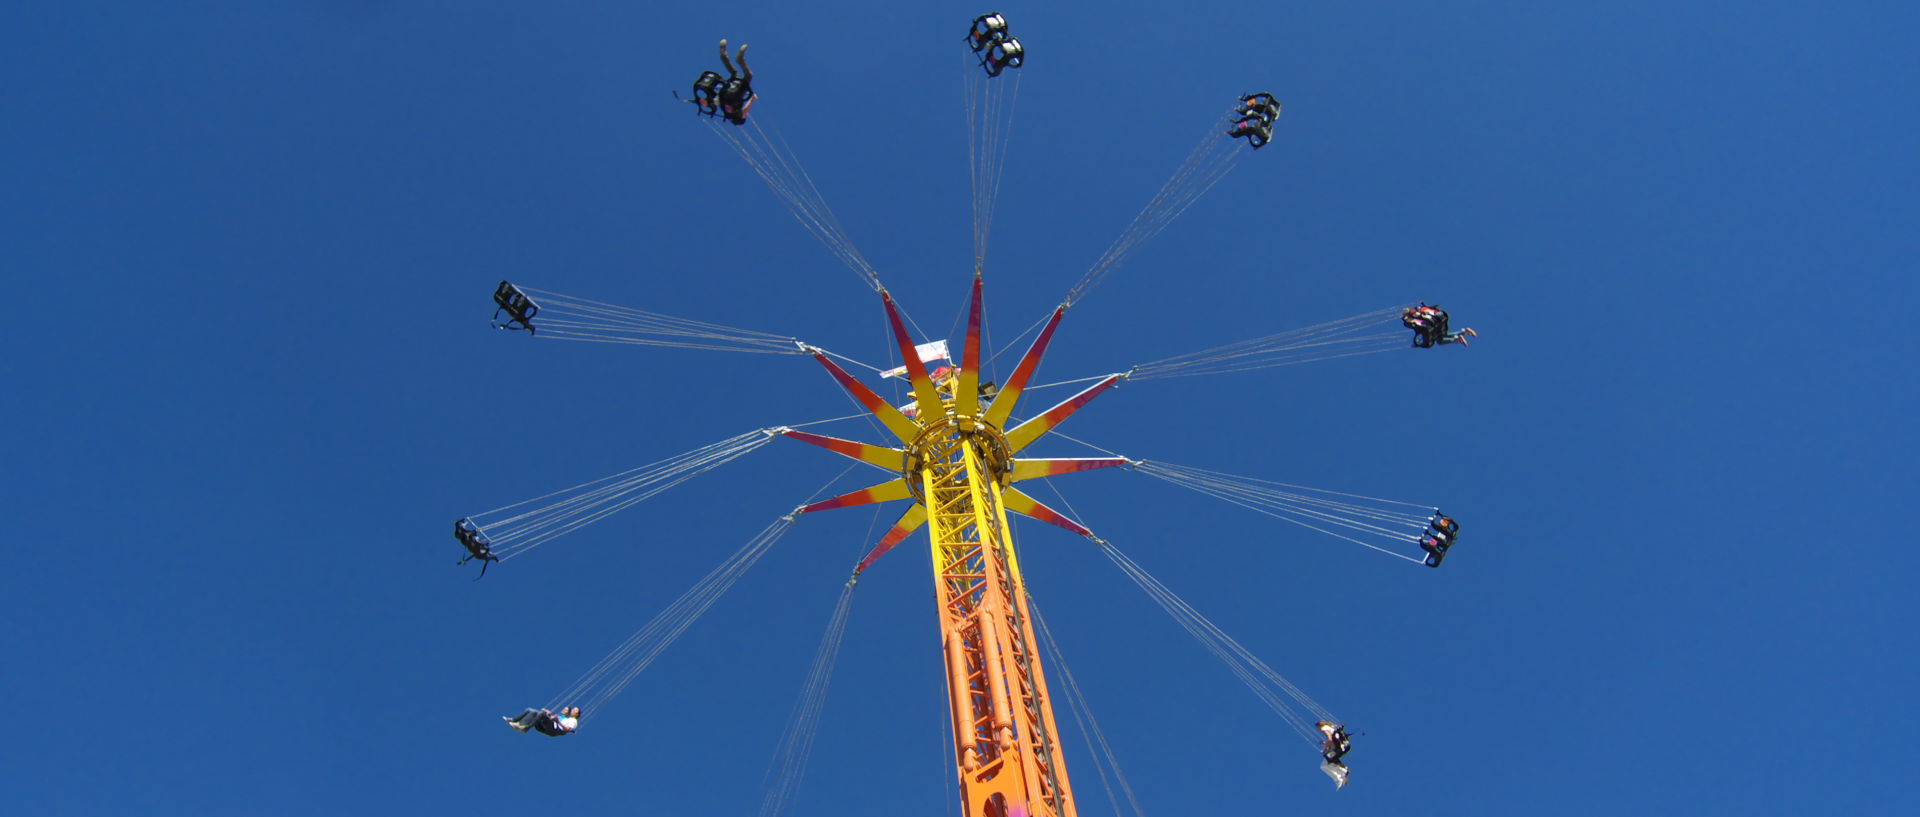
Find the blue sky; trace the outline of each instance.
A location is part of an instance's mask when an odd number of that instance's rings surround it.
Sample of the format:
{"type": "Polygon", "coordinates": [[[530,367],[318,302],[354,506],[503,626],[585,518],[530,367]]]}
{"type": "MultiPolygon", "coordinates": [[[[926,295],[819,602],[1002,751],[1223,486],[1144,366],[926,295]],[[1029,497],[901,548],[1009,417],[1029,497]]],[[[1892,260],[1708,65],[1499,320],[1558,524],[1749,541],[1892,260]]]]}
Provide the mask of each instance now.
{"type": "MultiPolygon", "coordinates": [[[[684,5],[308,2],[47,5],[11,14],[0,53],[0,228],[15,353],[6,356],[8,576],[0,605],[1,688],[28,719],[0,752],[10,808],[24,814],[336,814],[747,811],[835,597],[875,518],[861,509],[809,517],[590,728],[563,742],[515,736],[493,720],[554,693],[755,532],[842,470],[830,454],[783,442],[470,582],[448,521],[763,427],[846,415],[847,400],[805,359],[543,342],[486,328],[498,279],[799,337],[865,360],[887,355],[879,304],[670,93],[710,66],[716,38],[752,43],[760,121],[786,138],[893,293],[931,330],[960,307],[970,266],[959,36],[980,6],[886,3],[684,5]]],[[[1068,314],[1040,379],[1065,379],[1422,298],[1482,332],[1472,348],[1398,353],[1250,373],[1127,384],[1062,429],[1130,456],[1442,505],[1463,520],[1463,540],[1441,571],[1421,569],[1125,471],[1059,481],[1086,521],[1359,730],[1353,786],[1334,793],[1303,744],[1079,538],[1034,524],[1016,526],[1031,584],[1148,814],[1277,809],[1356,814],[1839,813],[1912,802],[1912,602],[1894,549],[1912,508],[1910,322],[1897,313],[1914,295],[1916,13],[1903,4],[1692,3],[1254,4],[1119,3],[1002,7],[1030,51],[987,276],[989,319],[1009,335],[1053,306],[1186,153],[1196,131],[1238,93],[1270,88],[1287,107],[1275,139],[1068,314]]],[[[952,813],[942,691],[922,545],[890,554],[863,581],[798,814],[952,813]]],[[[1111,813],[1075,734],[1068,753],[1084,814],[1111,813]]],[[[827,429],[878,440],[858,422],[827,429]]]]}

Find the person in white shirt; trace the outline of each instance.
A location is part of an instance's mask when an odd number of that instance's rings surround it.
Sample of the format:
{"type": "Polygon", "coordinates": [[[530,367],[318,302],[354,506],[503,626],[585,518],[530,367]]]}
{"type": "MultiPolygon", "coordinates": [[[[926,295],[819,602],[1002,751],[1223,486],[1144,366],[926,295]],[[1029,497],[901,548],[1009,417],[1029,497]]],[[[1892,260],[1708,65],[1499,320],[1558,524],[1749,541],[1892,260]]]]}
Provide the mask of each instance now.
{"type": "Polygon", "coordinates": [[[1336,783],[1336,789],[1343,788],[1348,778],[1350,771],[1343,761],[1343,757],[1351,748],[1351,740],[1344,726],[1326,721],[1318,721],[1315,725],[1326,738],[1321,744],[1323,758],[1322,771],[1329,775],[1336,783]]]}

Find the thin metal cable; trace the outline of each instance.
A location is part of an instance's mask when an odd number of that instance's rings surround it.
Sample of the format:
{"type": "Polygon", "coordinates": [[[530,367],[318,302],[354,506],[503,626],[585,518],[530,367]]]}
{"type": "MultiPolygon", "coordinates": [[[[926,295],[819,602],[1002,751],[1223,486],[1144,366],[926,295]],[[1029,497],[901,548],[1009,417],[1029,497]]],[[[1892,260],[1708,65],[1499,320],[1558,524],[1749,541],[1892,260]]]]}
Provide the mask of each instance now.
{"type": "Polygon", "coordinates": [[[1394,505],[1418,508],[1432,508],[1430,504],[1409,502],[1314,487],[1296,484],[1235,475],[1189,466],[1181,466],[1164,463],[1155,463],[1158,467],[1176,470],[1188,473],[1202,474],[1229,480],[1278,486],[1332,495],[1341,496],[1394,505]]]}
{"type": "Polygon", "coordinates": [[[1049,311],[1041,317],[992,355],[989,360],[990,365],[1006,352],[1020,343],[1027,335],[1042,326],[1052,316],[1052,311],[1049,311]]]}
{"type": "Polygon", "coordinates": [[[784,812],[802,780],[820,726],[821,716],[840,650],[845,638],[850,608],[857,579],[850,579],[843,587],[790,718],[789,723],[763,781],[765,792],[759,812],[760,817],[776,817],[784,812]]]}
{"type": "Polygon", "coordinates": [[[1058,387],[1102,380],[1112,376],[1108,374],[1099,375],[1072,380],[1049,383],[1041,385],[1027,386],[1024,391],[1029,392],[1058,387]]]}
{"type": "Polygon", "coordinates": [[[1300,364],[1410,348],[1403,333],[1388,330],[1403,307],[1391,307],[1328,322],[1141,364],[1131,370],[1130,379],[1136,380],[1233,372],[1300,364]]]}
{"type": "Polygon", "coordinates": [[[736,127],[709,119],[706,124],[720,139],[731,147],[785,204],[798,221],[838,259],[876,292],[885,291],[878,275],[849,238],[804,167],[783,140],[769,134],[761,127],[759,118],[753,118],[747,127],[736,127]]]}
{"type": "Polygon", "coordinates": [[[565,701],[583,699],[583,716],[596,714],[630,684],[754,565],[794,522],[790,514],[775,521],[663,610],[588,672],[548,703],[549,710],[565,701]]]}
{"type": "Polygon", "coordinates": [[[1004,174],[1020,86],[1020,72],[1016,71],[1012,76],[986,77],[970,47],[963,51],[965,62],[963,95],[967,116],[969,173],[973,230],[973,245],[976,264],[983,264],[1004,174]]]}
{"type": "Polygon", "coordinates": [[[1392,511],[1384,507],[1372,508],[1272,490],[1255,484],[1278,485],[1325,494],[1362,499],[1383,505],[1426,508],[1430,506],[1240,477],[1181,466],[1175,466],[1149,461],[1137,461],[1132,464],[1136,471],[1320,533],[1357,544],[1384,554],[1418,564],[1422,560],[1355,537],[1329,530],[1317,522],[1376,536],[1391,542],[1414,543],[1425,524],[1424,518],[1416,514],[1392,511]],[[1371,523],[1377,521],[1388,522],[1409,530],[1404,531],[1371,523]]]}
{"type": "Polygon", "coordinates": [[[1317,732],[1308,722],[1309,715],[1317,715],[1322,719],[1338,722],[1331,714],[1255,656],[1243,646],[1110,543],[1103,543],[1102,552],[1206,649],[1225,664],[1244,684],[1303,739],[1314,745],[1318,745],[1317,732]],[[1299,713],[1276,693],[1277,688],[1310,714],[1299,713]]]}
{"type": "Polygon", "coordinates": [[[1097,721],[1061,650],[1029,592],[1027,596],[1028,609],[1032,612],[1043,647],[1048,652],[1049,661],[1060,668],[1068,691],[1069,709],[1081,731],[1109,801],[1117,814],[1119,810],[1119,799],[1115,794],[1106,770],[1109,766],[1136,817],[1145,817],[1133,790],[1120,767],[1111,745],[1097,721]],[[1098,740],[1097,752],[1094,744],[1098,740]]]}
{"type": "Polygon", "coordinates": [[[883,369],[851,358],[847,356],[818,347],[812,347],[824,354],[872,371],[876,373],[886,371],[883,369]]]}
{"type": "Polygon", "coordinates": [[[1069,292],[1064,302],[1075,305],[1141,245],[1155,236],[1189,208],[1239,164],[1245,154],[1232,139],[1225,137],[1222,129],[1230,117],[1224,115],[1209,124],[1207,133],[1175,170],[1169,178],[1069,292]]]}
{"type": "MultiPolygon", "coordinates": [[[[1067,435],[1057,430],[1057,428],[1048,432],[1049,436],[1061,438],[1087,447],[1116,458],[1127,459],[1124,455],[1119,454],[1110,450],[1067,435]]],[[[1132,464],[1131,459],[1128,463],[1132,464]]]]}
{"type": "Polygon", "coordinates": [[[492,543],[492,551],[501,561],[519,556],[533,548],[644,501],[766,445],[774,435],[774,429],[762,429],[740,435],[653,463],[465,518],[492,543]],[[506,516],[500,514],[550,499],[554,501],[506,516]]]}
{"type": "MultiPolygon", "coordinates": [[[[566,701],[584,697],[582,720],[588,713],[596,713],[628,686],[765,555],[795,522],[796,514],[790,513],[772,523],[658,614],[644,626],[548,703],[549,710],[566,701]]],[[[851,465],[814,492],[802,506],[813,500],[852,470],[851,465]]]]}
{"type": "Polygon", "coordinates": [[[527,295],[537,297],[540,309],[534,337],[619,344],[702,349],[767,354],[803,354],[791,337],[619,306],[581,297],[529,287],[519,287],[527,295]]]}
{"type": "MultiPolygon", "coordinates": [[[[1226,664],[1259,697],[1304,739],[1317,745],[1317,731],[1272,692],[1268,685],[1287,695],[1298,705],[1324,720],[1339,722],[1332,714],[1219,627],[1110,543],[1096,537],[1091,537],[1111,560],[1192,635],[1226,664]]],[[[1072,515],[1079,517],[1077,510],[1049,479],[1044,480],[1072,515]]]]}
{"type": "Polygon", "coordinates": [[[810,426],[861,418],[871,416],[869,412],[864,411],[860,413],[822,420],[813,421],[805,423],[795,424],[787,427],[796,429],[810,426]]]}

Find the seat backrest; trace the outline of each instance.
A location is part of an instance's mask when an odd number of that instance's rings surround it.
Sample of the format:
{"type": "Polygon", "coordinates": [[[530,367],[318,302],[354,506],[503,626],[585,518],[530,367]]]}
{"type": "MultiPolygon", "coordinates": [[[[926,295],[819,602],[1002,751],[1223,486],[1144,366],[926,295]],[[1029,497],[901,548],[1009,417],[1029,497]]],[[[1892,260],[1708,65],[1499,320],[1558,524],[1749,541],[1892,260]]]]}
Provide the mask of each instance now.
{"type": "Polygon", "coordinates": [[[979,16],[974,22],[968,36],[969,43],[973,51],[980,52],[993,42],[1006,37],[1007,25],[1005,18],[996,12],[979,16]]]}
{"type": "Polygon", "coordinates": [[[1023,63],[1024,49],[1017,39],[1010,37],[993,43],[988,49],[983,61],[989,76],[998,76],[1006,67],[1019,68],[1023,63]]]}
{"type": "Polygon", "coordinates": [[[493,296],[499,310],[507,313],[512,322],[516,322],[531,329],[530,321],[539,312],[539,307],[523,291],[506,281],[502,281],[493,296]]]}
{"type": "Polygon", "coordinates": [[[715,71],[708,70],[701,73],[694,83],[692,91],[696,101],[710,102],[718,95],[720,86],[725,78],[715,71]]]}

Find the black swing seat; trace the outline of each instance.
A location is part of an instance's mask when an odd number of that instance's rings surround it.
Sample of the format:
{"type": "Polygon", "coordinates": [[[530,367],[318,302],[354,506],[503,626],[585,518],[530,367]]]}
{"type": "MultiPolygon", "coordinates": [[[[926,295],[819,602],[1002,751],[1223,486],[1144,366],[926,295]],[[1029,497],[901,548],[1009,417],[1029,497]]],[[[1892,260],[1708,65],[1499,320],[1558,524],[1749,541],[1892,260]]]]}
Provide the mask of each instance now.
{"type": "Polygon", "coordinates": [[[540,309],[524,292],[509,282],[502,280],[492,298],[498,306],[492,323],[496,328],[509,329],[524,329],[531,333],[536,330],[531,321],[540,309]],[[502,325],[499,320],[503,311],[508,317],[506,324],[502,325]]]}
{"type": "Polygon", "coordinates": [[[1007,35],[1007,23],[1003,15],[997,12],[992,12],[976,18],[971,27],[967,39],[972,50],[977,53],[988,47],[993,42],[1005,39],[1007,35]]]}
{"type": "Polygon", "coordinates": [[[469,518],[463,518],[456,521],[454,536],[468,552],[468,556],[461,560],[461,564],[476,559],[485,562],[496,562],[500,559],[491,552],[491,542],[469,518]]]}
{"type": "Polygon", "coordinates": [[[1277,107],[1278,103],[1273,94],[1266,92],[1261,92],[1244,95],[1239,99],[1244,103],[1248,103],[1248,107],[1277,107]]]}
{"type": "Polygon", "coordinates": [[[1007,68],[1019,68],[1024,62],[1024,49],[1017,39],[1010,37],[994,41],[986,48],[982,58],[981,63],[989,77],[997,77],[1007,68]]]}
{"type": "Polygon", "coordinates": [[[1344,756],[1351,750],[1351,738],[1343,725],[1323,721],[1315,724],[1326,737],[1319,745],[1324,760],[1332,764],[1339,764],[1344,756]]]}
{"type": "Polygon", "coordinates": [[[1259,149],[1271,140],[1272,132],[1272,124],[1256,117],[1248,117],[1237,122],[1232,130],[1227,133],[1234,138],[1246,138],[1253,149],[1259,149]],[[1249,126],[1248,122],[1258,122],[1249,126]]]}
{"type": "Polygon", "coordinates": [[[708,116],[717,116],[722,87],[727,79],[716,71],[708,70],[702,72],[696,79],[692,87],[693,100],[696,104],[696,113],[708,116]]]}
{"type": "Polygon", "coordinates": [[[745,77],[729,77],[721,84],[715,98],[718,103],[709,115],[720,114],[728,121],[736,125],[745,124],[745,106],[755,98],[750,82],[745,77]]]}
{"type": "Polygon", "coordinates": [[[1277,118],[1282,108],[1272,94],[1263,92],[1240,97],[1242,105],[1239,110],[1244,113],[1256,116],[1270,126],[1277,118]]]}
{"type": "Polygon", "coordinates": [[[1429,524],[1429,529],[1421,535],[1420,542],[1422,549],[1427,551],[1427,556],[1423,563],[1430,567],[1438,567],[1453,544],[1457,543],[1460,527],[1457,521],[1450,517],[1436,511],[1436,516],[1429,524]]]}

